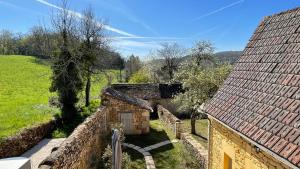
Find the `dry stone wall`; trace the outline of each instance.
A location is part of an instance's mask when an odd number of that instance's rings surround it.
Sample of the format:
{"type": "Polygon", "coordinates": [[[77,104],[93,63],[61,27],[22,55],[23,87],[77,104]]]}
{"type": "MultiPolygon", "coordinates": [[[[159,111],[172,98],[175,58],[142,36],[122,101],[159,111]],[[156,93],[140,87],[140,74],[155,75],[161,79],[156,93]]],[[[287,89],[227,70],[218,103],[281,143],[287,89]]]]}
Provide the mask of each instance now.
{"type": "Polygon", "coordinates": [[[181,120],[180,120],[168,110],[162,106],[160,105],[158,105],[157,108],[157,112],[160,120],[170,128],[174,133],[176,137],[176,138],[180,138],[180,135],[182,131],[182,124],[181,120]]]}
{"type": "Polygon", "coordinates": [[[22,130],[20,133],[14,136],[8,138],[1,141],[0,146],[0,158],[14,157],[22,154],[29,149],[34,146],[50,133],[52,132],[56,125],[57,120],[50,120],[52,121],[46,123],[40,124],[36,126],[22,130]]]}
{"type": "Polygon", "coordinates": [[[104,138],[106,137],[109,130],[106,123],[106,115],[107,111],[106,107],[102,106],[95,113],[85,120],[82,124],[78,126],[68,138],[62,143],[58,149],[54,151],[40,164],[39,168],[42,169],[88,169],[98,168],[98,161],[101,157],[101,153],[105,147],[104,138]]]}
{"type": "Polygon", "coordinates": [[[201,167],[205,169],[208,168],[208,151],[197,141],[190,135],[192,134],[186,133],[182,133],[181,135],[181,139],[183,143],[187,149],[191,154],[195,155],[196,158],[199,162],[201,167]]]}

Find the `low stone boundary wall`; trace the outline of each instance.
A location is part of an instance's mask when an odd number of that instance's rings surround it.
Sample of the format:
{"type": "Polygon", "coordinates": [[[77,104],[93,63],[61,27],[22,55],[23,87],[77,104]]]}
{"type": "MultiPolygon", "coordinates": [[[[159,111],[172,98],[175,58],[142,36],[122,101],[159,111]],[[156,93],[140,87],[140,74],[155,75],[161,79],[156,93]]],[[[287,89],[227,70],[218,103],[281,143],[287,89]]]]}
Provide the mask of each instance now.
{"type": "Polygon", "coordinates": [[[200,164],[201,167],[206,169],[207,167],[208,169],[208,150],[207,150],[198,142],[193,138],[191,134],[187,133],[181,133],[181,138],[182,142],[191,154],[195,155],[200,164]]]}
{"type": "Polygon", "coordinates": [[[164,106],[158,105],[157,108],[157,112],[160,120],[169,127],[172,131],[174,131],[175,136],[180,139],[182,130],[182,124],[181,120],[180,120],[168,110],[163,107],[164,106]]]}
{"type": "Polygon", "coordinates": [[[55,129],[57,120],[51,120],[51,121],[29,128],[27,128],[23,130],[18,134],[14,136],[9,137],[1,141],[0,146],[0,158],[14,157],[22,154],[29,149],[34,146],[55,129]]]}
{"type": "Polygon", "coordinates": [[[70,169],[68,168],[77,169],[83,169],[87,168],[89,169],[98,168],[99,160],[101,157],[101,153],[105,147],[104,146],[104,136],[105,138],[108,131],[106,121],[106,107],[102,106],[94,114],[89,117],[73,131],[73,133],[54,151],[39,165],[39,169],[70,169]]]}

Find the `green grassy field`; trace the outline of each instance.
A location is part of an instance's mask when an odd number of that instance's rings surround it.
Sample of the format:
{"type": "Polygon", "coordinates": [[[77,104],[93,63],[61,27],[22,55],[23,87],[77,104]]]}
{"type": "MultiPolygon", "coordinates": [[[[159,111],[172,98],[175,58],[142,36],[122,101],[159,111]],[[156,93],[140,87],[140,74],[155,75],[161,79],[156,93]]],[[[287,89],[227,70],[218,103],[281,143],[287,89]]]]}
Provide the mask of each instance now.
{"type": "MultiPolygon", "coordinates": [[[[52,118],[54,114],[59,113],[59,110],[48,106],[48,98],[55,95],[55,93],[49,93],[51,71],[49,66],[47,63],[43,63],[33,57],[27,56],[0,56],[0,139],[13,135],[20,131],[22,128],[29,127],[36,124],[48,121],[52,118]]],[[[101,90],[107,83],[107,81],[103,75],[98,75],[101,80],[94,82],[91,93],[93,98],[96,98],[99,94],[101,90]]],[[[114,78],[117,71],[110,71],[114,78]]],[[[81,94],[81,98],[83,98],[85,94],[81,94]]]]}

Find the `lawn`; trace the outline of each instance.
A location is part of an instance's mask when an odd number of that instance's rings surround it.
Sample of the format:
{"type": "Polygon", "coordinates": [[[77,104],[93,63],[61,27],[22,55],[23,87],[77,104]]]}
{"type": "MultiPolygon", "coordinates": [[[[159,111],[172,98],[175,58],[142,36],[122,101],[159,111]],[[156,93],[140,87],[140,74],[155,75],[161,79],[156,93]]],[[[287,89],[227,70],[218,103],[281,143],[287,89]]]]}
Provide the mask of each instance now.
{"type": "MultiPolygon", "coordinates": [[[[196,120],[196,135],[192,135],[194,138],[206,148],[207,148],[207,140],[205,140],[208,138],[208,120],[206,119],[196,120]],[[203,138],[207,138],[205,139],[203,138]]],[[[183,125],[183,127],[184,131],[189,133],[191,132],[191,128],[190,119],[184,119],[183,121],[182,119],[183,125]]]]}
{"type": "MultiPolygon", "coordinates": [[[[50,108],[48,105],[48,98],[55,95],[55,93],[49,93],[51,70],[47,62],[41,62],[41,61],[29,56],[0,56],[0,140],[8,136],[16,134],[23,128],[32,126],[41,123],[46,122],[53,118],[54,114],[59,113],[59,110],[55,108],[50,108]]],[[[94,99],[99,95],[100,91],[107,83],[104,75],[100,75],[100,80],[94,83],[91,94],[94,99]]],[[[117,71],[111,71],[113,76],[116,76],[117,71]]],[[[80,96],[84,97],[84,93],[80,96]]]]}
{"type": "MultiPolygon", "coordinates": [[[[157,169],[180,169],[184,168],[189,169],[199,169],[199,166],[197,165],[197,161],[190,153],[186,151],[185,147],[179,142],[163,146],[157,149],[150,151],[151,155],[152,155],[157,169]]],[[[137,136],[126,136],[125,142],[131,143],[137,145],[141,147],[146,147],[162,141],[175,139],[174,134],[170,130],[165,128],[159,120],[152,120],[150,123],[151,128],[150,129],[150,133],[145,135],[137,136]]],[[[132,158],[134,165],[132,168],[137,169],[141,169],[146,168],[143,156],[138,156],[138,152],[126,149],[126,151],[132,158]]]]}

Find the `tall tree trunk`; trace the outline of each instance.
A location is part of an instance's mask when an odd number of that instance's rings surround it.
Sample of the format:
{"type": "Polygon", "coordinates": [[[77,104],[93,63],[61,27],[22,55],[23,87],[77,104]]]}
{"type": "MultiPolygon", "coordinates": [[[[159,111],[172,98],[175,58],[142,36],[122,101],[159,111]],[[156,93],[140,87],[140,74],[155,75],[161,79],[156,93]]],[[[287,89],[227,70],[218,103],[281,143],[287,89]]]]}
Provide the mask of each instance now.
{"type": "Polygon", "coordinates": [[[91,81],[91,76],[90,72],[88,72],[86,86],[85,91],[85,95],[86,95],[85,100],[86,102],[85,101],[85,106],[88,107],[90,103],[90,95],[91,81]]]}
{"type": "Polygon", "coordinates": [[[120,75],[119,79],[120,77],[119,82],[122,82],[122,69],[119,69],[119,77],[120,75]]]}
{"type": "Polygon", "coordinates": [[[191,116],[191,134],[196,134],[196,126],[195,128],[196,120],[196,116],[194,111],[192,111],[191,116]]]}

